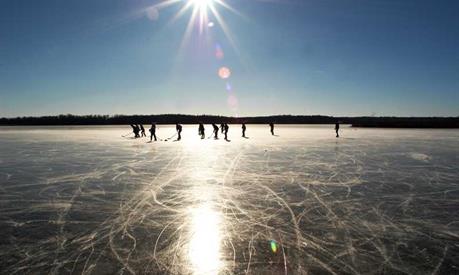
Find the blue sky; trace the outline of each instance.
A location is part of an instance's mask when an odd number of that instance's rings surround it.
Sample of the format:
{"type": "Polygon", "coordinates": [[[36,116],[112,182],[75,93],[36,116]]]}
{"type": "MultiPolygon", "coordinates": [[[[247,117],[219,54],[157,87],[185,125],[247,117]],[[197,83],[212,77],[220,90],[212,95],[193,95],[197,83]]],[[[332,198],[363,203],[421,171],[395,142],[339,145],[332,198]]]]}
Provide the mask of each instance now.
{"type": "Polygon", "coordinates": [[[238,115],[293,114],[431,116],[459,116],[459,1],[391,0],[226,0],[239,14],[213,3],[230,30],[233,43],[210,13],[209,20],[214,26],[206,26],[200,35],[197,21],[188,39],[183,38],[191,13],[191,9],[173,22],[172,17],[188,2],[184,0],[163,8],[150,8],[163,1],[131,0],[42,0],[38,1],[0,0],[0,117],[31,115],[80,114],[147,114],[170,113],[238,115]],[[232,75],[227,79],[219,78],[217,71],[222,67],[230,68],[232,75]],[[225,56],[219,59],[215,55],[217,43],[225,56]]]}

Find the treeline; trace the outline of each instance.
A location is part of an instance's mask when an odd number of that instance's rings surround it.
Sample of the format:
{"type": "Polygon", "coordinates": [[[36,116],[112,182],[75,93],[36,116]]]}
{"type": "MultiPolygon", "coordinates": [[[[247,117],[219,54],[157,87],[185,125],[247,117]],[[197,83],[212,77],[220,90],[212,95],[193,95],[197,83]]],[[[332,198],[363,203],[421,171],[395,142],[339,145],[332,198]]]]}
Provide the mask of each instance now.
{"type": "Polygon", "coordinates": [[[194,115],[172,114],[148,115],[83,115],[81,116],[68,114],[66,115],[52,116],[30,117],[0,118],[0,125],[16,125],[20,126],[33,125],[121,125],[136,123],[148,124],[154,122],[158,124],[172,124],[176,123],[187,124],[193,124],[202,123],[206,124],[215,123],[225,123],[234,124],[243,122],[249,124],[266,124],[272,122],[278,124],[333,124],[337,122],[344,124],[350,124],[355,127],[379,127],[402,128],[459,128],[459,117],[348,117],[316,116],[279,115],[275,116],[241,117],[232,117],[208,115],[194,115]]]}
{"type": "Polygon", "coordinates": [[[368,127],[391,128],[459,128],[459,117],[358,117],[354,118],[349,118],[350,123],[354,127],[368,127]]]}

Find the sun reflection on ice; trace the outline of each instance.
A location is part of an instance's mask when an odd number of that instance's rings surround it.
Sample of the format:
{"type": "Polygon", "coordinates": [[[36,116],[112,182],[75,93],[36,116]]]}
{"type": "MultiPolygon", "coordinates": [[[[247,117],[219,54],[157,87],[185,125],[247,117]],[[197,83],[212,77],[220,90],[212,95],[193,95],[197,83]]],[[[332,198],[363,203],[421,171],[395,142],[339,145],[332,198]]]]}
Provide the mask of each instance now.
{"type": "Polygon", "coordinates": [[[188,256],[192,266],[192,270],[193,274],[218,274],[222,267],[222,263],[220,255],[221,232],[220,229],[221,217],[220,213],[216,211],[207,203],[206,203],[196,208],[191,209],[190,217],[191,219],[190,238],[188,252],[188,256]]]}

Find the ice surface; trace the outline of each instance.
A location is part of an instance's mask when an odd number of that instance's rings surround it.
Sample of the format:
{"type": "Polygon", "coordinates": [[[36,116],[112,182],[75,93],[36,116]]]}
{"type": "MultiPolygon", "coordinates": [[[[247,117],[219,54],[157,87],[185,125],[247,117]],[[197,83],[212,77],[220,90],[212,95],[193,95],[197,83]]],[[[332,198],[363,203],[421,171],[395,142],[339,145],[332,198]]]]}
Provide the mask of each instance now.
{"type": "MultiPolygon", "coordinates": [[[[267,125],[259,126],[247,125],[248,140],[240,137],[240,125],[230,125],[228,142],[223,140],[199,139],[197,126],[185,126],[182,141],[152,142],[120,137],[129,131],[129,127],[96,127],[0,128],[0,273],[5,274],[147,274],[344,274],[459,274],[459,130],[395,130],[343,128],[340,139],[335,138],[333,126],[276,126],[277,136],[271,136],[267,125]]],[[[164,139],[174,134],[173,126],[158,126],[157,134],[164,139]]]]}

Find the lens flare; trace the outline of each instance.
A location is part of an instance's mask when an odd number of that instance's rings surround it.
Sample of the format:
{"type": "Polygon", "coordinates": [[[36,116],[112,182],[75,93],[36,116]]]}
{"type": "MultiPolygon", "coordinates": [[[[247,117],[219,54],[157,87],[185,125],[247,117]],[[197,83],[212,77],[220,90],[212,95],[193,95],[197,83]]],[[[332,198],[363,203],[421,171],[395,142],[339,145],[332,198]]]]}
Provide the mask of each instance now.
{"type": "Polygon", "coordinates": [[[221,67],[218,71],[218,74],[220,78],[224,79],[228,79],[231,75],[231,70],[229,68],[225,67],[221,67]]]}
{"type": "Polygon", "coordinates": [[[215,55],[217,59],[223,59],[224,57],[224,53],[222,49],[219,45],[217,45],[215,51],[215,55]]]}
{"type": "Polygon", "coordinates": [[[228,96],[227,103],[229,107],[230,108],[234,110],[236,110],[238,107],[239,106],[237,97],[236,96],[231,94],[231,95],[228,96]]]}
{"type": "Polygon", "coordinates": [[[226,89],[229,93],[230,92],[232,91],[232,87],[230,83],[228,81],[226,84],[226,89]]]}
{"type": "Polygon", "coordinates": [[[159,13],[158,9],[154,7],[151,7],[146,10],[146,15],[149,20],[153,21],[157,21],[159,18],[159,13]]]}

